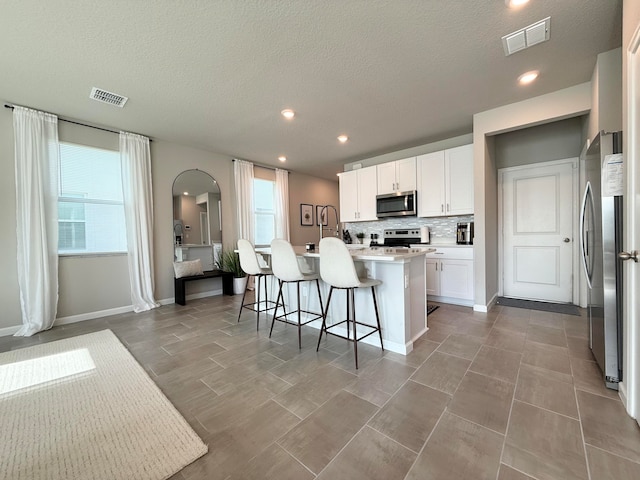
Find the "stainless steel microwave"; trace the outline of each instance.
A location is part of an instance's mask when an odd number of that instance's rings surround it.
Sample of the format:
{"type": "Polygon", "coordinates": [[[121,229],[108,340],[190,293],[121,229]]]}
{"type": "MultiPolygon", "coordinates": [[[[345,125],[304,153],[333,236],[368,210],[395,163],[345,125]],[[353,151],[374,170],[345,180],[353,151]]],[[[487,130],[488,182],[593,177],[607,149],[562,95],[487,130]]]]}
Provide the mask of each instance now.
{"type": "Polygon", "coordinates": [[[390,217],[413,216],[417,215],[417,191],[407,191],[381,195],[377,195],[376,200],[376,212],[378,218],[390,217]]]}

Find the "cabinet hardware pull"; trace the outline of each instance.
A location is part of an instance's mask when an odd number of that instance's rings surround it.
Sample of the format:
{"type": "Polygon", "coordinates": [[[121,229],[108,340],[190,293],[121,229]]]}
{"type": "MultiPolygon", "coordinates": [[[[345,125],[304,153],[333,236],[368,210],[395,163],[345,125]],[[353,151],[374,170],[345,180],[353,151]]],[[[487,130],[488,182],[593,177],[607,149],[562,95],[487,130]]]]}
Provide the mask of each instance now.
{"type": "Polygon", "coordinates": [[[444,204],[441,204],[441,213],[444,213],[444,204]]]}
{"type": "Polygon", "coordinates": [[[451,211],[450,210],[450,206],[448,202],[447,204],[447,212],[451,211]]]}
{"type": "Polygon", "coordinates": [[[438,271],[438,263],[436,262],[435,266],[435,270],[438,271]]]}
{"type": "Polygon", "coordinates": [[[443,264],[441,261],[441,265],[440,270],[443,271],[443,264]]]}

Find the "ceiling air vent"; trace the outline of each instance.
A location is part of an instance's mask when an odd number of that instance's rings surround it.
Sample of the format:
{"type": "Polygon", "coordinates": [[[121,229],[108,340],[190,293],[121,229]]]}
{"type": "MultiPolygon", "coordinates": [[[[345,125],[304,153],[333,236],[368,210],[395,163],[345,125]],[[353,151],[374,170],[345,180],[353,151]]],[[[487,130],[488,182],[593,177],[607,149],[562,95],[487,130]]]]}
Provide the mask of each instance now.
{"type": "Polygon", "coordinates": [[[122,108],[129,98],[110,92],[94,87],[93,87],[89,98],[102,102],[122,108]]]}
{"type": "Polygon", "coordinates": [[[519,51],[549,40],[550,36],[550,16],[529,26],[502,37],[502,41],[506,57],[519,51]]]}

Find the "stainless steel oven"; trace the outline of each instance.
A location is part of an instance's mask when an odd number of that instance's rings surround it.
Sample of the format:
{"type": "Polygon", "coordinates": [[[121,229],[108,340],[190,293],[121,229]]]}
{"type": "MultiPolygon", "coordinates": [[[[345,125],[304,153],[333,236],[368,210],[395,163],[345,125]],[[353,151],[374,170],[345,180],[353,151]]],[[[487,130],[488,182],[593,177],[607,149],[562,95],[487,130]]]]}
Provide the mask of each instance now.
{"type": "Polygon", "coordinates": [[[408,191],[406,192],[397,192],[389,194],[379,195],[376,198],[376,210],[378,218],[408,216],[417,216],[417,195],[416,191],[408,191]]]}

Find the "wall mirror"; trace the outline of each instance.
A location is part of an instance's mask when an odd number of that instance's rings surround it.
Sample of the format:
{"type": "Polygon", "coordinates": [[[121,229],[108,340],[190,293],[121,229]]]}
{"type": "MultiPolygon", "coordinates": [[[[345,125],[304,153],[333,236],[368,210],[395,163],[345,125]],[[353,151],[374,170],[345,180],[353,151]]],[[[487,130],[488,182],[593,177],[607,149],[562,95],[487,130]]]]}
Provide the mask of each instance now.
{"type": "Polygon", "coordinates": [[[173,202],[173,228],[174,260],[179,261],[201,259],[204,271],[214,269],[222,248],[221,200],[220,190],[215,179],[205,172],[198,170],[187,170],[178,175],[174,181],[172,190],[173,202]]]}

